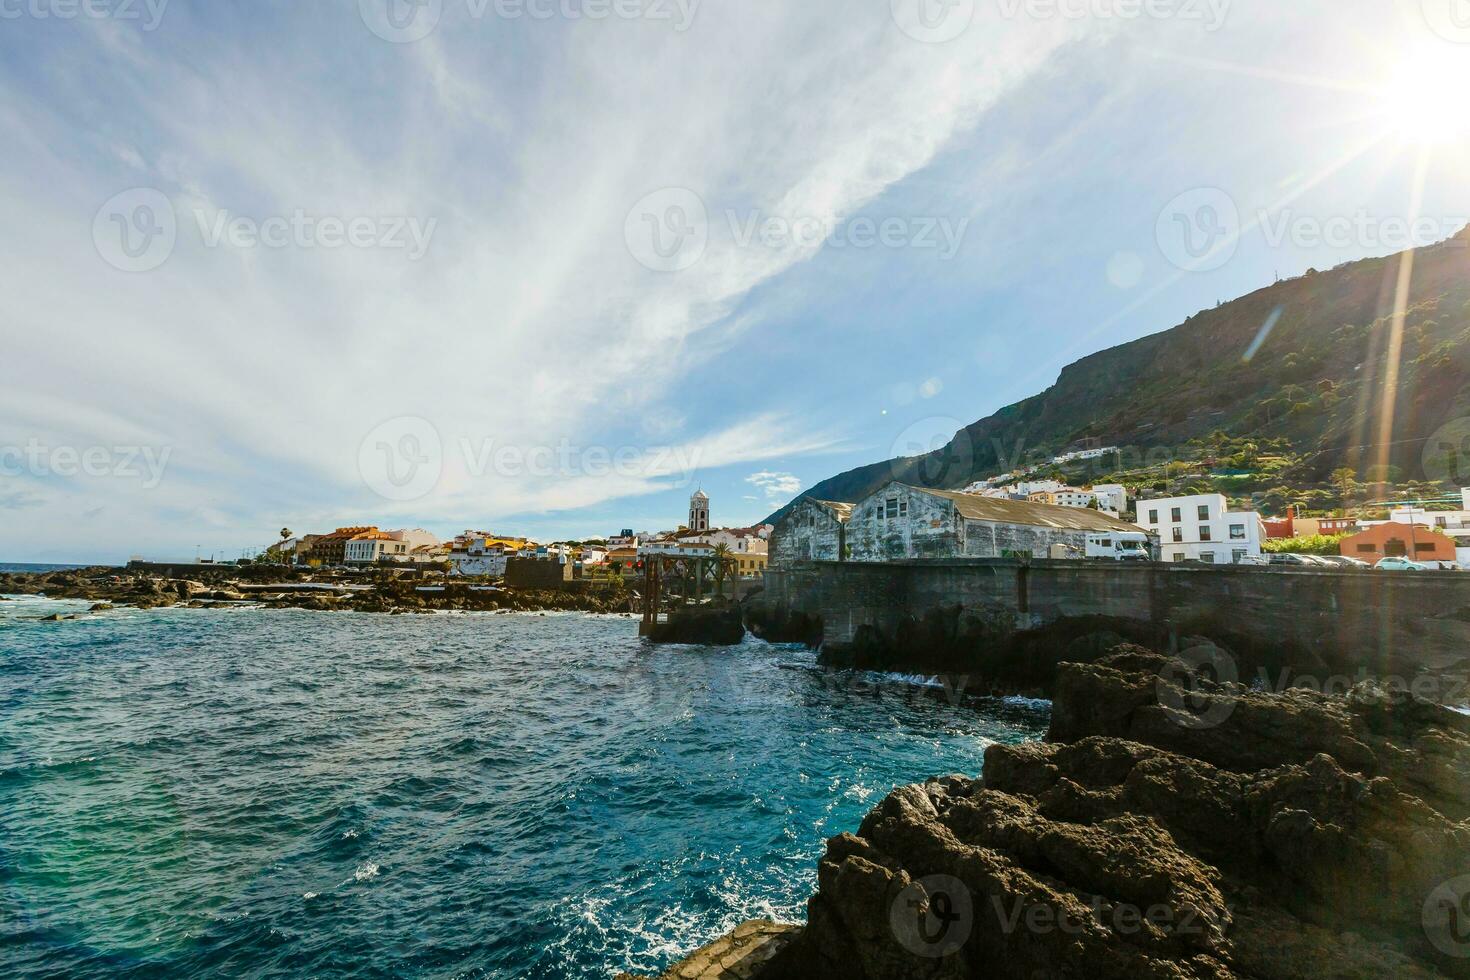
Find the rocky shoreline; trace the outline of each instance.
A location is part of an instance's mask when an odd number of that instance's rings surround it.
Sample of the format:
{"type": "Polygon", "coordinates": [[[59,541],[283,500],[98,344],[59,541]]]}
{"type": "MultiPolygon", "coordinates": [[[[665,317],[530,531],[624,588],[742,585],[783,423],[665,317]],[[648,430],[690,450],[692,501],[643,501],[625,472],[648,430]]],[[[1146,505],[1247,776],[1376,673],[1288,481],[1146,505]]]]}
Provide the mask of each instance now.
{"type": "Polygon", "coordinates": [[[272,608],[400,614],[429,613],[440,611],[632,613],[632,596],[625,590],[588,591],[584,592],[498,588],[473,588],[468,584],[395,578],[360,583],[331,576],[263,567],[200,566],[186,578],[106,567],[33,573],[0,573],[0,594],[31,595],[91,602],[95,613],[123,606],[140,609],[171,607],[202,608],[238,608],[244,605],[272,608]],[[419,591],[421,583],[434,591],[419,591]]]}
{"type": "Polygon", "coordinates": [[[857,829],[829,840],[805,927],[789,930],[752,922],[668,971],[665,979],[738,978],[742,980],[845,980],[1102,978],[1106,980],[1307,980],[1311,978],[1470,978],[1470,718],[1403,692],[1363,684],[1341,697],[1303,690],[1269,693],[1208,679],[1183,661],[1124,644],[1094,663],[1061,665],[1051,730],[1045,742],[989,748],[981,779],[953,776],[896,790],[857,829]]]}

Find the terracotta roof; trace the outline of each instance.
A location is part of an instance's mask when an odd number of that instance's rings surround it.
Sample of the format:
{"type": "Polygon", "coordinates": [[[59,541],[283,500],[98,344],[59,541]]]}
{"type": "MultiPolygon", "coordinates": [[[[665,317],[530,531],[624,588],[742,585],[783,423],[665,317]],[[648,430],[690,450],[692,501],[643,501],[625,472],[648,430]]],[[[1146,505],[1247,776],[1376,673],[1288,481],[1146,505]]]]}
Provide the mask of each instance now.
{"type": "Polygon", "coordinates": [[[1076,508],[990,497],[951,491],[930,490],[910,487],[914,491],[952,500],[961,515],[970,520],[1086,531],[1119,531],[1138,532],[1145,531],[1142,527],[1089,508],[1076,508]]]}

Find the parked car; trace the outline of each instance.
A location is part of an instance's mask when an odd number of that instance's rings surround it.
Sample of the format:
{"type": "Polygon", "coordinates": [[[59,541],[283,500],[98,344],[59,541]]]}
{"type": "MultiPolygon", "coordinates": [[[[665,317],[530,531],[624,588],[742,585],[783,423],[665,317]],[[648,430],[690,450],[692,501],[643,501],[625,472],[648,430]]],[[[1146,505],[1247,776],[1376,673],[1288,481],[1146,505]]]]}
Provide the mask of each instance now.
{"type": "Polygon", "coordinates": [[[1392,571],[1431,571],[1431,566],[1401,557],[1386,557],[1377,562],[1374,566],[1375,570],[1392,571]]]}
{"type": "Polygon", "coordinates": [[[1299,568],[1310,567],[1319,567],[1314,562],[1307,560],[1307,556],[1293,553],[1274,553],[1269,555],[1269,564],[1273,567],[1295,567],[1299,568]]]}
{"type": "Polygon", "coordinates": [[[1269,566],[1270,562],[1269,555],[1247,555],[1240,558],[1237,564],[1244,566],[1269,566]]]}
{"type": "Polygon", "coordinates": [[[1342,569],[1366,569],[1371,567],[1368,563],[1346,556],[1318,556],[1319,559],[1334,567],[1342,569]]]}

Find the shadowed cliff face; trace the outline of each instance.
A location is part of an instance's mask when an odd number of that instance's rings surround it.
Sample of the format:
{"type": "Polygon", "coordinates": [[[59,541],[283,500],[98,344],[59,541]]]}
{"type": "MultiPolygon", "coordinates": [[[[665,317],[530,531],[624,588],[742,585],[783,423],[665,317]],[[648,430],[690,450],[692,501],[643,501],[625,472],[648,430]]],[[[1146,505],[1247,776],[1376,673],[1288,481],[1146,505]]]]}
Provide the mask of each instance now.
{"type": "MultiPolygon", "coordinates": [[[[927,455],[875,463],[823,480],[802,496],[854,503],[893,479],[918,486],[953,490],[1027,462],[1030,453],[1055,454],[1086,437],[1141,450],[1175,447],[1218,430],[1228,435],[1286,439],[1294,451],[1310,456],[1304,478],[1323,479],[1336,466],[1378,461],[1357,448],[1375,440],[1383,406],[1383,384],[1390,354],[1395,285],[1402,255],[1357,262],[1277,284],[1199,314],[1171,330],[1090,355],[1064,369],[1053,387],[961,430],[948,446],[927,455]],[[1277,320],[1252,358],[1245,357],[1272,318],[1277,320]]],[[[1420,475],[1426,440],[1448,423],[1470,415],[1470,231],[1417,254],[1400,358],[1390,462],[1415,479],[1420,475]]]]}
{"type": "Polygon", "coordinates": [[[1338,699],[1303,691],[1269,695],[1206,680],[1182,662],[1122,646],[1098,664],[1064,666],[1049,742],[989,749],[982,781],[955,776],[897,790],[864,820],[858,832],[829,840],[805,932],[760,975],[769,978],[1016,978],[1301,978],[1470,978],[1470,719],[1426,702],[1364,686],[1338,699]]]}

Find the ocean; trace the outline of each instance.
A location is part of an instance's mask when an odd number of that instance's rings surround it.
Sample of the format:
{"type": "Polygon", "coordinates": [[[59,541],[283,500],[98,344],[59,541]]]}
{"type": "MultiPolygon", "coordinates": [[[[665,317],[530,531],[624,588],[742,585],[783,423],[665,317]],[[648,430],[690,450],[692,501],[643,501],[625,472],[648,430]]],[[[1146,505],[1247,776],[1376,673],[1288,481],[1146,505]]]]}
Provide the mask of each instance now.
{"type": "Polygon", "coordinates": [[[61,564],[9,563],[0,562],[0,573],[26,573],[31,574],[92,567],[97,567],[93,565],[61,564]]]}
{"type": "Polygon", "coordinates": [[[893,787],[943,773],[978,773],[987,744],[1040,738],[1048,721],[1044,703],[955,700],[898,678],[824,673],[808,649],[749,640],[735,649],[647,646],[629,618],[558,615],[379,616],[260,610],[123,610],[70,622],[40,622],[41,614],[84,611],[86,603],[25,598],[0,603],[0,977],[515,977],[608,979],[621,969],[652,974],[749,917],[802,921],[825,838],[850,830],[893,787]]]}

